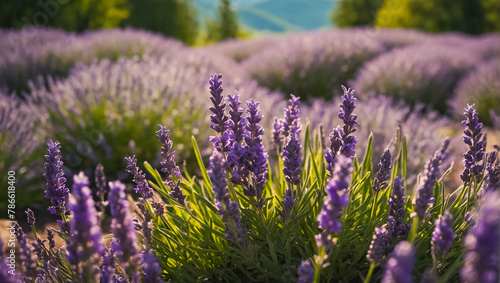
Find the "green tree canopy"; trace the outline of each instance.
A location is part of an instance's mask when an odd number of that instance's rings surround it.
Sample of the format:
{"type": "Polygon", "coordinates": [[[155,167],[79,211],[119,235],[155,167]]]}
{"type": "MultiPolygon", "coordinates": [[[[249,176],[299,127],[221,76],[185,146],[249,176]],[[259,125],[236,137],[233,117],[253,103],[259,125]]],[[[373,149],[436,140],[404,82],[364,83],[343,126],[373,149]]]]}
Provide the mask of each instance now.
{"type": "Polygon", "coordinates": [[[123,22],[122,25],[145,29],[162,33],[180,40],[187,44],[194,44],[198,33],[197,12],[196,8],[191,0],[128,0],[132,6],[130,17],[123,22]]]}
{"type": "Polygon", "coordinates": [[[461,0],[385,0],[382,6],[377,13],[376,22],[376,27],[392,27],[413,28],[431,32],[457,31],[472,34],[478,34],[498,30],[498,18],[498,0],[485,0],[481,1],[461,0]],[[496,15],[496,19],[491,11],[495,11],[496,15]]]}
{"type": "Polygon", "coordinates": [[[383,3],[384,0],[344,0],[342,1],[337,1],[337,6],[331,15],[331,18],[335,25],[339,27],[368,26],[374,26],[375,19],[376,13],[383,3]]]}

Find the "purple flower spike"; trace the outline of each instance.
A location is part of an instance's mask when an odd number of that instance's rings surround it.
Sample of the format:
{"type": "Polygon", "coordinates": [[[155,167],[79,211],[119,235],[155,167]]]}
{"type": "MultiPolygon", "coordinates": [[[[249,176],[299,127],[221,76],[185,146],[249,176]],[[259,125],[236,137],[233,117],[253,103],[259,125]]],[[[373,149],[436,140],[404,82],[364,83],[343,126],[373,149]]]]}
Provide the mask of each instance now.
{"type": "Polygon", "coordinates": [[[106,177],[104,173],[104,169],[102,164],[99,163],[96,168],[95,171],[95,183],[98,190],[96,193],[99,198],[99,199],[103,200],[105,199],[106,189],[106,177]]]}
{"type": "Polygon", "coordinates": [[[402,241],[395,247],[390,258],[387,263],[385,272],[381,281],[383,283],[413,283],[413,277],[412,273],[415,260],[415,252],[411,244],[406,241],[402,241]]]}
{"type": "Polygon", "coordinates": [[[343,120],[344,124],[343,130],[346,136],[347,136],[356,131],[355,126],[359,124],[356,120],[357,118],[356,114],[352,114],[356,106],[355,105],[356,99],[354,96],[354,90],[348,89],[342,85],[342,88],[344,92],[343,99],[341,103],[339,112],[338,117],[343,120]]]}
{"type": "Polygon", "coordinates": [[[264,130],[261,124],[262,116],[260,112],[259,102],[256,102],[252,99],[246,102],[248,108],[246,111],[248,115],[244,138],[246,145],[245,149],[248,154],[248,158],[244,163],[244,165],[250,174],[250,179],[254,180],[253,184],[251,184],[246,188],[244,190],[245,195],[250,196],[255,196],[258,201],[261,199],[263,187],[266,182],[267,166],[267,162],[268,156],[264,149],[262,141],[262,137],[264,134],[264,130]]]}
{"type": "Polygon", "coordinates": [[[185,201],[186,195],[183,194],[179,184],[180,184],[180,182],[179,180],[176,184],[172,181],[168,181],[167,184],[171,189],[170,196],[176,200],[181,206],[184,206],[185,205],[185,201]]]}
{"type": "Polygon", "coordinates": [[[496,192],[489,192],[484,199],[484,203],[476,226],[469,230],[469,234],[466,236],[464,244],[467,250],[464,260],[465,262],[460,274],[463,283],[491,283],[499,281],[499,245],[500,213],[499,209],[500,205],[500,195],[496,192]]]}
{"type": "Polygon", "coordinates": [[[103,258],[103,262],[101,270],[100,283],[108,283],[117,282],[117,279],[115,274],[116,266],[116,259],[114,251],[112,249],[108,249],[104,257],[103,258]]]}
{"type": "Polygon", "coordinates": [[[343,156],[339,156],[338,161],[335,166],[334,173],[332,177],[327,184],[325,188],[327,196],[326,196],[322,210],[318,216],[319,228],[330,234],[341,232],[342,226],[340,219],[343,213],[343,208],[347,206],[349,201],[348,189],[350,185],[352,172],[353,172],[352,163],[351,159],[343,156]]]}
{"type": "Polygon", "coordinates": [[[228,94],[228,100],[230,109],[229,112],[230,118],[229,123],[231,131],[230,137],[232,143],[241,143],[243,140],[243,128],[245,124],[245,118],[240,117],[245,111],[240,107],[241,103],[239,99],[238,91],[234,91],[234,95],[228,94]]]}
{"type": "Polygon", "coordinates": [[[301,129],[299,114],[300,113],[299,106],[299,97],[291,96],[292,97],[289,101],[289,105],[285,109],[285,119],[283,123],[283,133],[286,138],[286,144],[283,151],[284,165],[283,174],[284,172],[286,181],[292,185],[300,185],[300,177],[302,160],[302,156],[301,152],[302,148],[300,137],[300,127],[301,129]]]}
{"type": "Polygon", "coordinates": [[[415,201],[415,212],[421,220],[429,215],[426,211],[430,203],[434,202],[433,196],[434,184],[438,180],[440,173],[439,167],[445,155],[446,150],[449,145],[450,141],[449,139],[446,139],[441,146],[427,162],[425,168],[422,178],[417,190],[417,197],[415,201]]]}
{"type": "Polygon", "coordinates": [[[133,181],[136,185],[135,189],[134,189],[136,193],[140,193],[143,199],[144,198],[145,199],[153,197],[153,190],[150,188],[146,179],[146,175],[137,167],[137,161],[134,154],[134,156],[130,157],[126,157],[125,160],[128,164],[126,168],[126,171],[131,174],[134,178],[133,181]]]}
{"type": "Polygon", "coordinates": [[[385,182],[389,179],[391,173],[392,163],[391,165],[392,159],[389,149],[386,149],[382,155],[380,161],[378,165],[379,169],[374,180],[372,188],[375,192],[379,192],[380,190],[384,190],[389,185],[385,182]]]}
{"type": "Polygon", "coordinates": [[[329,137],[331,143],[330,148],[326,150],[325,158],[327,163],[327,168],[332,176],[333,174],[334,165],[336,161],[336,157],[340,154],[350,158],[353,158],[355,154],[354,148],[358,140],[355,136],[350,135],[356,131],[355,126],[359,124],[356,120],[357,116],[353,112],[356,106],[355,105],[354,91],[346,88],[342,86],[344,93],[340,107],[338,117],[343,120],[343,127],[337,126],[332,132],[329,137]]]}
{"type": "Polygon", "coordinates": [[[434,258],[438,259],[444,255],[447,254],[452,243],[454,237],[453,228],[454,223],[451,215],[446,211],[440,218],[436,220],[434,233],[433,231],[432,235],[432,239],[431,241],[432,247],[431,251],[434,258]]]}
{"type": "Polygon", "coordinates": [[[64,177],[64,173],[62,169],[63,163],[61,160],[60,149],[61,147],[59,142],[54,142],[51,140],[48,144],[48,155],[44,155],[47,160],[45,164],[45,171],[44,176],[47,181],[47,188],[45,191],[45,198],[51,199],[52,206],[48,208],[49,212],[55,215],[64,215],[67,209],[66,204],[68,200],[69,189],[65,187],[66,178],[64,177]]]}
{"type": "Polygon", "coordinates": [[[481,173],[483,168],[483,164],[477,164],[483,160],[486,143],[486,137],[481,132],[483,124],[479,122],[478,114],[474,108],[474,104],[472,105],[468,105],[465,109],[464,115],[466,116],[466,120],[462,121],[462,125],[465,127],[463,139],[464,143],[470,148],[464,155],[463,163],[465,167],[464,170],[460,176],[464,183],[469,183],[473,177],[478,177],[481,173]]]}
{"type": "Polygon", "coordinates": [[[294,194],[295,190],[289,189],[288,188],[285,192],[285,195],[283,201],[283,208],[282,212],[285,218],[287,218],[290,214],[295,202],[294,199],[294,194]]]}
{"type": "Polygon", "coordinates": [[[298,272],[298,283],[312,283],[313,281],[315,269],[314,268],[309,260],[306,260],[301,262],[301,264],[298,269],[297,274],[298,272]]]}
{"type": "Polygon", "coordinates": [[[34,212],[30,209],[28,208],[26,211],[27,217],[27,221],[29,225],[34,225],[36,219],[35,218],[34,212]]]}
{"type": "Polygon", "coordinates": [[[405,208],[405,202],[406,198],[405,194],[405,190],[403,186],[404,180],[397,177],[394,180],[393,193],[390,197],[388,203],[390,207],[388,222],[388,228],[391,238],[396,238],[405,237],[410,229],[410,224],[403,224],[403,219],[405,208]]]}
{"type": "Polygon", "coordinates": [[[151,253],[147,252],[143,254],[143,260],[144,266],[143,264],[144,282],[147,283],[158,283],[163,282],[160,278],[162,271],[158,262],[157,261],[156,256],[151,253]]]}
{"type": "Polygon", "coordinates": [[[281,134],[283,130],[283,128],[282,121],[276,117],[274,118],[273,127],[273,143],[279,151],[280,149],[281,151],[282,143],[282,139],[281,134]]]}
{"type": "Polygon", "coordinates": [[[55,243],[54,234],[52,229],[50,228],[45,229],[47,230],[47,238],[49,243],[49,247],[52,249],[54,249],[56,244],[55,243]]]}
{"type": "Polygon", "coordinates": [[[89,187],[89,181],[82,171],[79,174],[74,176],[74,183],[72,187],[72,196],[69,203],[69,209],[73,212],[70,222],[70,227],[71,234],[68,240],[67,247],[67,256],[68,260],[72,265],[76,273],[83,282],[96,280],[99,270],[99,263],[104,252],[104,246],[102,242],[101,233],[98,217],[91,191],[89,187]],[[93,273],[93,277],[89,277],[85,267],[88,267],[93,273]]]}
{"type": "Polygon", "coordinates": [[[231,201],[229,196],[225,174],[226,163],[221,153],[215,150],[214,150],[210,158],[208,174],[210,178],[215,196],[215,204],[218,210],[218,213],[222,216],[226,229],[226,238],[235,240],[238,242],[244,242],[245,236],[244,228],[240,218],[240,210],[238,204],[231,201]],[[232,230],[231,223],[234,225],[237,235],[234,235],[232,230]]]}
{"type": "Polygon", "coordinates": [[[285,138],[289,136],[290,132],[292,131],[294,127],[298,129],[300,128],[300,121],[299,114],[300,112],[299,107],[300,101],[300,97],[297,97],[292,94],[291,95],[291,99],[289,99],[289,101],[288,106],[284,108],[285,119],[282,122],[282,131],[283,135],[285,138]]]}
{"type": "Polygon", "coordinates": [[[369,261],[378,265],[383,263],[387,260],[386,257],[390,252],[392,248],[391,239],[390,239],[388,230],[384,227],[375,227],[375,233],[373,236],[372,241],[367,254],[367,258],[369,261]]]}
{"type": "Polygon", "coordinates": [[[177,166],[175,160],[174,162],[175,151],[170,152],[172,148],[173,143],[170,139],[170,135],[169,134],[170,130],[167,130],[165,126],[159,125],[160,129],[155,133],[159,138],[160,142],[163,143],[161,157],[162,155],[163,160],[161,163],[162,167],[161,171],[167,174],[167,179],[170,180],[171,176],[175,177],[179,177],[181,176],[179,167],[177,166]]]}
{"type": "Polygon", "coordinates": [[[27,235],[23,231],[22,229],[17,223],[15,227],[16,233],[16,237],[18,245],[19,253],[19,260],[20,266],[22,266],[24,270],[23,275],[24,279],[23,282],[31,282],[35,280],[33,280],[37,275],[37,265],[36,260],[33,256],[32,250],[28,243],[27,235]]]}
{"type": "Polygon", "coordinates": [[[125,189],[125,185],[118,181],[108,183],[110,189],[109,196],[109,203],[112,220],[112,226],[114,239],[110,246],[115,252],[118,260],[130,278],[134,278],[140,266],[141,256],[133,220],[130,209],[130,204],[126,198],[125,189]]]}
{"type": "Polygon", "coordinates": [[[211,121],[210,127],[217,132],[218,136],[210,137],[210,141],[214,142],[214,147],[220,152],[225,152],[229,151],[228,145],[229,141],[229,137],[226,132],[226,130],[228,127],[228,123],[229,117],[225,113],[224,107],[225,109],[226,104],[222,95],[223,89],[221,86],[222,82],[220,79],[223,77],[219,74],[212,74],[209,82],[210,84],[210,92],[211,96],[210,98],[213,104],[209,109],[213,113],[210,117],[211,121]]]}
{"type": "Polygon", "coordinates": [[[485,192],[490,191],[496,190],[500,190],[500,161],[497,156],[498,152],[496,151],[492,151],[487,154],[486,172],[487,172],[483,183],[482,188],[485,192]]]}

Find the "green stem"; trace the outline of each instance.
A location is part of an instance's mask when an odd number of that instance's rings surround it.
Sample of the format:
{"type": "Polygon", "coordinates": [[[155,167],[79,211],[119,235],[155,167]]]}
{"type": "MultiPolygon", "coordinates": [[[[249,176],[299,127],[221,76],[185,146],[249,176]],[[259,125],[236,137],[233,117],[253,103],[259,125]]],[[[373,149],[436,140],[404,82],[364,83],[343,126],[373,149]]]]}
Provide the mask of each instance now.
{"type": "Polygon", "coordinates": [[[320,281],[320,277],[323,264],[325,257],[325,248],[323,247],[321,247],[318,252],[318,255],[314,263],[314,269],[315,267],[314,273],[314,277],[313,282],[315,283],[319,283],[320,281]]]}
{"type": "Polygon", "coordinates": [[[373,263],[371,263],[368,273],[364,281],[364,283],[369,283],[371,279],[375,266],[375,264],[373,263]]]}
{"type": "Polygon", "coordinates": [[[412,226],[410,232],[408,236],[408,242],[412,243],[416,236],[419,226],[420,222],[421,222],[419,217],[417,216],[416,215],[413,219],[412,226]]]}

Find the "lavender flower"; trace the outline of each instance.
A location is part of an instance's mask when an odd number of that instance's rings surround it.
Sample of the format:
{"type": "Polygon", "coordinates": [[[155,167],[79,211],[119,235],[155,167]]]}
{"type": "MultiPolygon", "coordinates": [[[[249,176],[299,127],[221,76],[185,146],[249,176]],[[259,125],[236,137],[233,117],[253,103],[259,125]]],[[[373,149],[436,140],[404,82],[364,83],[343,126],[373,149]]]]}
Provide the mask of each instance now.
{"type": "Polygon", "coordinates": [[[105,198],[106,190],[106,177],[104,173],[104,169],[103,165],[99,163],[96,168],[95,171],[95,183],[98,190],[96,194],[101,200],[101,202],[103,202],[105,198]]]}
{"type": "Polygon", "coordinates": [[[440,218],[436,220],[434,232],[432,234],[432,238],[431,242],[432,246],[432,256],[437,259],[448,253],[450,247],[452,243],[454,237],[453,228],[454,223],[451,215],[446,211],[444,215],[440,216],[440,218]]]}
{"type": "Polygon", "coordinates": [[[244,164],[244,165],[250,174],[250,179],[254,180],[244,191],[245,195],[257,197],[257,201],[261,199],[263,187],[266,182],[267,166],[267,162],[268,156],[264,149],[262,141],[262,137],[264,134],[264,128],[259,124],[262,120],[262,116],[260,112],[259,102],[256,102],[252,99],[246,102],[248,108],[246,111],[248,115],[244,138],[246,145],[245,149],[248,153],[248,158],[244,164]]]}
{"type": "Polygon", "coordinates": [[[151,253],[147,252],[142,254],[144,255],[142,257],[143,261],[143,265],[144,281],[146,283],[156,283],[163,282],[160,278],[162,271],[158,262],[155,255],[151,253]]]}
{"type": "Polygon", "coordinates": [[[379,170],[377,171],[376,176],[374,180],[372,188],[376,193],[387,188],[388,184],[386,182],[389,178],[391,173],[390,171],[392,167],[391,160],[391,155],[389,149],[386,149],[382,155],[380,161],[378,165],[379,166],[379,170]]]}
{"type": "MultiPolygon", "coordinates": [[[[352,133],[356,131],[355,126],[360,124],[356,121],[357,117],[353,112],[356,107],[355,103],[356,99],[354,96],[354,90],[348,89],[342,85],[342,88],[344,92],[342,102],[341,101],[338,117],[343,120],[344,124],[343,130],[345,135],[348,136],[352,133]]],[[[350,155],[345,155],[348,156],[350,155]]]]}
{"type": "Polygon", "coordinates": [[[355,154],[354,149],[357,142],[357,137],[349,135],[356,131],[355,126],[359,124],[357,121],[357,116],[353,112],[356,107],[355,103],[356,99],[354,96],[354,90],[348,89],[342,86],[344,93],[340,106],[338,117],[343,120],[343,127],[337,126],[332,132],[329,137],[331,143],[330,148],[326,150],[325,158],[327,162],[327,168],[333,175],[334,165],[337,155],[342,154],[347,157],[352,158],[355,154]]]}
{"type": "Polygon", "coordinates": [[[222,95],[223,89],[221,86],[222,82],[221,80],[222,75],[218,74],[212,74],[210,80],[210,92],[211,96],[210,98],[213,104],[209,109],[213,113],[210,117],[211,121],[210,127],[217,132],[218,136],[212,137],[209,138],[214,144],[215,149],[221,152],[225,152],[229,151],[228,144],[229,137],[226,132],[226,130],[228,127],[228,123],[229,117],[225,113],[224,109],[226,104],[222,95]]]}
{"type": "Polygon", "coordinates": [[[183,194],[179,184],[180,184],[180,181],[177,181],[177,183],[175,183],[172,181],[168,181],[167,184],[171,189],[170,196],[176,200],[181,206],[184,206],[185,205],[185,201],[186,195],[183,194]]]}
{"type": "Polygon", "coordinates": [[[283,208],[282,212],[285,218],[286,218],[289,216],[292,209],[295,203],[294,198],[295,200],[295,190],[291,189],[286,189],[284,198],[283,199],[283,208]]]}
{"type": "Polygon", "coordinates": [[[486,171],[487,171],[484,181],[482,185],[482,189],[485,191],[489,191],[498,190],[500,189],[500,161],[497,156],[498,152],[496,151],[490,151],[487,155],[486,171]]]}
{"type": "Polygon", "coordinates": [[[273,127],[273,143],[279,151],[280,149],[281,151],[282,143],[282,139],[281,134],[283,130],[283,128],[282,121],[275,117],[274,120],[272,127],[273,127]]]}
{"type": "Polygon", "coordinates": [[[478,177],[481,173],[484,166],[477,164],[483,160],[486,143],[486,137],[481,132],[483,124],[479,122],[478,114],[474,108],[474,104],[472,105],[468,105],[465,109],[464,115],[466,116],[466,120],[462,121],[462,125],[465,127],[463,139],[464,143],[469,146],[469,150],[464,155],[463,163],[465,167],[464,170],[460,176],[464,183],[469,183],[473,177],[478,177]]]}
{"type": "Polygon", "coordinates": [[[373,236],[369,249],[367,253],[367,258],[369,261],[378,265],[384,263],[388,254],[391,252],[392,246],[390,235],[388,230],[384,227],[375,227],[375,233],[373,236]]]}
{"type": "Polygon", "coordinates": [[[15,283],[22,282],[22,281],[19,275],[16,270],[11,271],[10,269],[6,268],[10,263],[15,263],[15,259],[11,262],[5,257],[5,249],[4,244],[0,236],[0,263],[3,268],[0,268],[0,282],[11,283],[15,283]]]}
{"type": "Polygon", "coordinates": [[[440,172],[439,167],[444,157],[447,147],[449,146],[450,140],[446,139],[441,146],[428,161],[425,166],[425,169],[420,183],[417,190],[417,197],[415,201],[415,212],[421,220],[429,215],[426,212],[427,208],[429,204],[434,202],[433,196],[434,184],[438,179],[440,172]]]}
{"type": "Polygon", "coordinates": [[[55,247],[55,243],[53,230],[49,228],[45,229],[47,230],[47,238],[49,243],[49,247],[52,249],[56,248],[55,247]]]}
{"type": "Polygon", "coordinates": [[[171,141],[169,136],[170,130],[167,130],[165,126],[159,125],[160,129],[156,133],[160,141],[163,145],[162,147],[162,151],[161,155],[164,160],[161,163],[162,167],[161,171],[167,174],[167,179],[170,180],[171,176],[175,177],[179,177],[181,176],[179,167],[177,166],[175,160],[174,162],[175,151],[170,152],[172,148],[173,142],[171,141]]]}
{"type": "Polygon", "coordinates": [[[15,228],[16,232],[16,237],[18,245],[19,251],[19,261],[24,270],[23,277],[24,275],[24,281],[32,281],[37,275],[37,264],[35,259],[33,255],[31,247],[28,245],[27,236],[23,231],[21,227],[17,223],[15,228]]]}
{"type": "Polygon", "coordinates": [[[226,227],[226,238],[234,239],[238,242],[243,242],[245,237],[244,228],[239,215],[240,211],[237,203],[231,201],[228,191],[225,173],[226,162],[220,152],[214,150],[210,158],[208,174],[212,183],[213,191],[215,195],[215,204],[218,210],[218,213],[222,215],[223,220],[226,227]],[[233,225],[237,235],[233,235],[233,225]]]}
{"type": "Polygon", "coordinates": [[[45,171],[44,176],[47,181],[47,188],[45,191],[45,198],[50,198],[53,206],[50,206],[48,210],[55,215],[64,215],[67,209],[66,204],[68,200],[69,190],[65,186],[66,178],[64,177],[64,173],[62,169],[63,163],[61,160],[60,149],[60,145],[58,141],[54,142],[51,140],[48,144],[48,155],[44,155],[47,160],[45,164],[45,171]]]}
{"type": "Polygon", "coordinates": [[[137,276],[137,272],[140,267],[140,261],[141,259],[137,236],[135,232],[134,223],[131,215],[129,202],[127,201],[125,193],[125,185],[118,181],[108,183],[110,189],[109,196],[109,204],[112,218],[112,226],[114,239],[110,246],[115,252],[122,267],[130,278],[137,276]]]}
{"type": "Polygon", "coordinates": [[[410,224],[403,224],[403,217],[405,209],[405,198],[406,200],[405,190],[403,186],[404,180],[399,178],[400,177],[395,177],[394,181],[393,192],[392,196],[390,196],[388,203],[390,207],[388,222],[388,226],[389,234],[392,238],[397,238],[406,236],[408,231],[410,230],[410,224]]]}
{"type": "Polygon", "coordinates": [[[154,213],[158,216],[160,216],[164,214],[165,212],[164,204],[162,202],[158,202],[153,200],[151,205],[153,208],[155,212],[154,213]]]}
{"type": "Polygon", "coordinates": [[[240,117],[244,112],[242,108],[240,107],[241,103],[239,99],[239,95],[237,91],[235,91],[233,96],[230,94],[228,94],[229,110],[230,119],[228,123],[231,131],[230,136],[232,143],[241,143],[243,140],[243,127],[245,124],[245,118],[240,117]]]}
{"type": "Polygon", "coordinates": [[[136,193],[140,193],[141,195],[144,199],[151,198],[153,195],[153,190],[150,188],[146,179],[146,174],[143,174],[142,170],[140,170],[137,166],[137,161],[134,154],[134,156],[130,157],[126,157],[125,160],[128,164],[126,168],[127,172],[134,176],[133,182],[136,184],[135,191],[136,193]]]}
{"type": "Polygon", "coordinates": [[[71,234],[68,240],[67,249],[67,255],[68,261],[72,264],[75,271],[81,280],[86,281],[91,281],[96,279],[99,269],[98,265],[104,252],[104,246],[102,242],[101,231],[99,225],[98,216],[89,186],[89,181],[82,171],[79,174],[74,176],[74,183],[72,187],[72,196],[70,200],[69,207],[73,214],[70,221],[71,230],[71,234]]]}
{"type": "Polygon", "coordinates": [[[334,173],[332,177],[326,185],[325,190],[327,195],[325,199],[323,207],[317,219],[319,224],[319,228],[330,234],[341,232],[342,226],[340,219],[342,216],[342,209],[348,205],[349,200],[348,189],[350,185],[352,170],[352,159],[343,156],[339,156],[338,161],[335,166],[334,173]]]}
{"type": "Polygon", "coordinates": [[[34,225],[35,221],[35,217],[34,212],[30,209],[28,208],[26,211],[27,217],[27,221],[30,226],[34,225]]]}
{"type": "Polygon", "coordinates": [[[286,138],[286,144],[283,151],[284,165],[283,174],[284,172],[286,181],[292,185],[300,185],[300,178],[302,159],[301,151],[302,147],[300,137],[300,130],[299,105],[299,97],[291,96],[292,97],[289,101],[289,105],[285,109],[285,118],[283,122],[283,134],[286,138]]]}
{"type": "Polygon", "coordinates": [[[297,271],[298,275],[298,282],[301,283],[311,283],[313,282],[314,274],[314,268],[311,263],[310,260],[304,260],[306,261],[302,261],[297,271]]]}
{"type": "Polygon", "coordinates": [[[412,272],[415,260],[415,252],[411,244],[406,241],[402,241],[395,247],[390,259],[388,260],[384,274],[381,281],[383,283],[413,283],[413,277],[412,272]]]}
{"type": "Polygon", "coordinates": [[[113,249],[108,249],[106,253],[103,257],[103,262],[101,270],[100,281],[100,283],[109,283],[116,282],[117,280],[115,273],[116,267],[116,259],[115,254],[113,249]]]}
{"type": "Polygon", "coordinates": [[[467,283],[479,282],[489,283],[498,282],[499,278],[499,243],[500,237],[499,233],[500,225],[500,213],[499,209],[500,205],[499,196],[498,192],[491,192],[486,195],[482,209],[476,226],[471,229],[465,239],[465,245],[467,252],[464,258],[464,265],[460,273],[462,282],[467,283]]]}

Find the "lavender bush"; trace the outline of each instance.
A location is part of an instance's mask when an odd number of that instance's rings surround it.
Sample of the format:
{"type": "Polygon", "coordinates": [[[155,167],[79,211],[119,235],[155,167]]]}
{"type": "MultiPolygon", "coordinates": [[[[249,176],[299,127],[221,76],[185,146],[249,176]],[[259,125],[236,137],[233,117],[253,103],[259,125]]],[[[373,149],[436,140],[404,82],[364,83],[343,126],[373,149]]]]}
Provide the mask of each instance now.
{"type": "Polygon", "coordinates": [[[298,34],[285,39],[280,43],[255,54],[243,63],[250,77],[258,81],[260,85],[287,93],[300,93],[304,98],[315,97],[322,97],[329,98],[338,93],[335,87],[353,78],[356,71],[365,62],[375,57],[385,49],[375,40],[369,38],[362,41],[354,39],[350,30],[335,30],[333,31],[321,31],[298,34]]]}
{"type": "Polygon", "coordinates": [[[456,88],[454,97],[449,103],[455,114],[457,115],[461,114],[463,105],[470,104],[475,104],[475,107],[482,121],[486,124],[492,126],[492,119],[489,112],[490,109],[500,109],[500,60],[491,60],[480,65],[472,72],[460,81],[456,88]]]}
{"type": "Polygon", "coordinates": [[[436,109],[442,112],[446,111],[446,101],[452,96],[454,88],[462,76],[472,69],[479,60],[465,48],[446,46],[435,44],[424,44],[395,50],[380,56],[364,65],[359,71],[352,86],[365,96],[371,93],[383,94],[399,100],[403,100],[412,105],[421,102],[431,105],[436,109]]]}

